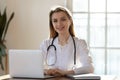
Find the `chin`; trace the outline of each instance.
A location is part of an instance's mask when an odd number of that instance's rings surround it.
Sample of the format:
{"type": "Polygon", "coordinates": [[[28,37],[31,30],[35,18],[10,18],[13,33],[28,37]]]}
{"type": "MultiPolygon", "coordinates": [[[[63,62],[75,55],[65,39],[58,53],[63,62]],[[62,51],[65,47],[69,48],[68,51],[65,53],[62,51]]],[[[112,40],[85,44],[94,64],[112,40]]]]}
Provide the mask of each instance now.
{"type": "Polygon", "coordinates": [[[58,31],[58,34],[64,34],[64,32],[62,31],[58,31]]]}

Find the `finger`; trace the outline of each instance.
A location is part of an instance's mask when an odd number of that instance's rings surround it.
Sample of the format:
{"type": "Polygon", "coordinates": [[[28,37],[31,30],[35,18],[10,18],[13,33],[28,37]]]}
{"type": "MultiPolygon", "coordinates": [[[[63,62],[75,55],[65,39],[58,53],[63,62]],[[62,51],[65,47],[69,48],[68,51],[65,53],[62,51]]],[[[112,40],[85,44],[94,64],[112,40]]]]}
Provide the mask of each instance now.
{"type": "Polygon", "coordinates": [[[56,70],[54,69],[49,69],[48,72],[49,75],[55,75],[56,74],[56,70]]]}
{"type": "Polygon", "coordinates": [[[47,74],[50,75],[52,74],[52,70],[50,68],[48,71],[47,69],[47,74]]]}
{"type": "Polygon", "coordinates": [[[66,75],[65,74],[65,71],[60,69],[57,69],[57,73],[61,75],[62,76],[66,75]]]}

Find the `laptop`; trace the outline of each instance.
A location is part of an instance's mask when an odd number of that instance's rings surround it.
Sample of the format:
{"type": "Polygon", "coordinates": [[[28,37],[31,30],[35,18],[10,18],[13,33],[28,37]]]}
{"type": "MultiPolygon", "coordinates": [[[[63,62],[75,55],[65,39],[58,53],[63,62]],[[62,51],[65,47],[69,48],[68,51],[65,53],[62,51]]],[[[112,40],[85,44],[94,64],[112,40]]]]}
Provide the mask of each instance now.
{"type": "Polygon", "coordinates": [[[43,56],[41,52],[39,51],[41,50],[20,50],[10,49],[8,54],[9,62],[9,71],[10,77],[15,78],[52,78],[55,76],[45,76],[44,73],[43,60],[43,56]]]}

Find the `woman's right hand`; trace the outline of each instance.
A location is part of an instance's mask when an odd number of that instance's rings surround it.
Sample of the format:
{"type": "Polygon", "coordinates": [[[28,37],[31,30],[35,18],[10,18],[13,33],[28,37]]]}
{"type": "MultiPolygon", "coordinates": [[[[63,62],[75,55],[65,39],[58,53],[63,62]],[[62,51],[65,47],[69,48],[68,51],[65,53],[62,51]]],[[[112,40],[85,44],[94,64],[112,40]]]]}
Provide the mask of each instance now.
{"type": "Polygon", "coordinates": [[[58,74],[56,69],[45,69],[44,72],[45,75],[51,75],[55,76],[56,75],[57,77],[58,74]]]}

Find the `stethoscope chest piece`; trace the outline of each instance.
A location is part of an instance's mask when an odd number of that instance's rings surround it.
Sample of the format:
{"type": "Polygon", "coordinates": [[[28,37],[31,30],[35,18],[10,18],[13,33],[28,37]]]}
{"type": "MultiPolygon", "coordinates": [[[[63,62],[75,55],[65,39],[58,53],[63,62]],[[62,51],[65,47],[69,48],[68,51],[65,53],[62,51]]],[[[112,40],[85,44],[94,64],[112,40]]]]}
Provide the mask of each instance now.
{"type": "Polygon", "coordinates": [[[73,70],[76,69],[76,65],[75,64],[72,68],[73,70]]]}

